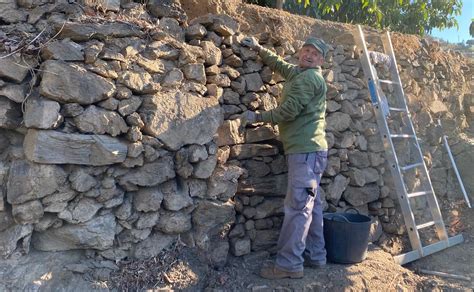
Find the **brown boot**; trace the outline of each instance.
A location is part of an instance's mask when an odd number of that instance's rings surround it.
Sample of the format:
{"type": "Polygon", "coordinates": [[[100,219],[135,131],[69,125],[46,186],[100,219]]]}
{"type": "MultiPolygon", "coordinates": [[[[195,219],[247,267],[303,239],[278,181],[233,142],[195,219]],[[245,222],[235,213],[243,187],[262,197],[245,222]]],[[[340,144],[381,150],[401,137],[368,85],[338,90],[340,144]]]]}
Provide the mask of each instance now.
{"type": "Polygon", "coordinates": [[[260,275],[262,278],[269,279],[274,279],[293,278],[291,279],[303,278],[304,274],[304,272],[303,271],[299,271],[291,272],[283,270],[274,265],[270,265],[272,266],[263,267],[260,271],[260,275]]]}

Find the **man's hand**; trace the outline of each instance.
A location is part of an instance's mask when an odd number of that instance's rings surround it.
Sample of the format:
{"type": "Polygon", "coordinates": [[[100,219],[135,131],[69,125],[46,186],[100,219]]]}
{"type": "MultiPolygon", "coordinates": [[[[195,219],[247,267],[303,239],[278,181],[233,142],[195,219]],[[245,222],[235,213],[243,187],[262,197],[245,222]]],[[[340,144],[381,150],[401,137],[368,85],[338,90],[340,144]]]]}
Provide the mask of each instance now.
{"type": "Polygon", "coordinates": [[[258,42],[258,40],[254,37],[246,37],[242,39],[241,44],[241,45],[246,46],[252,49],[257,51],[258,52],[260,51],[262,47],[258,42]]]}
{"type": "Polygon", "coordinates": [[[261,117],[260,113],[251,111],[245,111],[241,116],[241,123],[244,127],[248,124],[250,124],[261,121],[261,117]]]}

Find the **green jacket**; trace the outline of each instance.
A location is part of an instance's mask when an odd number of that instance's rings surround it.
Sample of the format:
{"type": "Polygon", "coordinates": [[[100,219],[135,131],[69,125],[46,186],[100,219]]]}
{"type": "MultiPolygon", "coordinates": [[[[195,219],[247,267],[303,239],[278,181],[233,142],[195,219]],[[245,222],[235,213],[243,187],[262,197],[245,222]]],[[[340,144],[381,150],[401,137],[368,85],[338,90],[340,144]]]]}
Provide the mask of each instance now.
{"type": "Polygon", "coordinates": [[[285,154],[304,153],[319,151],[328,149],[328,145],[325,137],[325,127],[326,97],[327,87],[320,67],[312,69],[304,69],[286,62],[269,50],[265,49],[261,49],[259,54],[265,63],[273,70],[281,74],[287,80],[284,84],[278,107],[268,111],[261,112],[262,121],[274,124],[278,124],[280,133],[280,138],[284,146],[285,154]]]}

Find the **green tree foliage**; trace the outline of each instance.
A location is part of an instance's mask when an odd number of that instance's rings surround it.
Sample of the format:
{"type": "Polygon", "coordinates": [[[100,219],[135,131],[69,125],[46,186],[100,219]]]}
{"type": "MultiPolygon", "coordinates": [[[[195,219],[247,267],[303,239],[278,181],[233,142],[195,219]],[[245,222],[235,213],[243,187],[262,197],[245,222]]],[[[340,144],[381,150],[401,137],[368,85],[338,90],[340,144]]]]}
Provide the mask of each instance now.
{"type": "Polygon", "coordinates": [[[469,32],[470,30],[470,34],[473,38],[474,36],[474,19],[472,19],[471,22],[469,32]]]}
{"type": "MultiPolygon", "coordinates": [[[[442,29],[459,26],[454,16],[460,15],[462,6],[462,0],[286,0],[284,7],[288,11],[321,19],[349,23],[365,24],[377,28],[387,28],[393,31],[423,35],[430,32],[434,28],[442,29]]],[[[259,1],[251,1],[257,4],[273,7],[275,1],[267,0],[261,0],[259,1]]]]}

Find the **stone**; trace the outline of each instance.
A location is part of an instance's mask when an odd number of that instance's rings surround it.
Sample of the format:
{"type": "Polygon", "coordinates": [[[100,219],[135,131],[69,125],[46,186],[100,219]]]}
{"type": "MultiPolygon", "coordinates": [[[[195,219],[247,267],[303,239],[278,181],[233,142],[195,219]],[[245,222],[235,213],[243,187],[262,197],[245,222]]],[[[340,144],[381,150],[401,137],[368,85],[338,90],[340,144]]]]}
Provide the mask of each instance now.
{"type": "Polygon", "coordinates": [[[16,102],[17,103],[21,103],[25,100],[27,93],[27,89],[25,85],[23,84],[12,84],[10,83],[5,85],[5,86],[0,88],[0,96],[2,96],[6,97],[12,101],[16,102]]]}
{"type": "Polygon", "coordinates": [[[241,74],[239,71],[227,65],[223,65],[220,69],[220,72],[227,75],[228,76],[233,80],[237,79],[241,74]]]}
{"type": "Polygon", "coordinates": [[[166,234],[178,234],[186,232],[192,229],[192,225],[191,218],[191,214],[181,211],[177,212],[173,212],[162,210],[160,212],[160,219],[156,226],[156,229],[166,234]]]}
{"type": "Polygon", "coordinates": [[[5,258],[6,258],[13,254],[17,248],[22,245],[22,242],[28,241],[33,231],[33,224],[26,224],[22,225],[18,224],[14,224],[5,229],[0,232],[0,255],[5,258]]]}
{"type": "Polygon", "coordinates": [[[249,238],[234,238],[230,240],[230,252],[235,256],[240,256],[245,255],[250,253],[251,249],[251,242],[249,238]]]}
{"type": "Polygon", "coordinates": [[[356,187],[348,186],[343,194],[343,199],[353,206],[361,206],[370,202],[374,201],[378,199],[380,195],[380,190],[378,186],[373,184],[370,184],[363,187],[356,187]]]}
{"type": "MultiPolygon", "coordinates": [[[[123,203],[116,209],[114,213],[116,217],[120,220],[127,220],[132,214],[132,199],[130,193],[127,193],[124,198],[123,203]]],[[[133,196],[133,199],[135,199],[135,196],[133,196]]]]}
{"type": "Polygon", "coordinates": [[[229,36],[233,35],[237,32],[239,28],[239,24],[231,17],[225,14],[220,14],[214,16],[213,24],[211,25],[211,29],[217,33],[222,36],[229,36]]]}
{"type": "Polygon", "coordinates": [[[231,145],[240,144],[245,142],[245,138],[242,124],[240,118],[235,120],[226,120],[221,124],[217,130],[217,137],[216,141],[218,146],[231,145]]]}
{"type": "Polygon", "coordinates": [[[258,219],[267,218],[273,216],[278,216],[283,214],[283,199],[281,198],[276,198],[270,199],[268,198],[265,200],[260,204],[255,207],[256,214],[252,218],[256,220],[258,219]]]}
{"type": "Polygon", "coordinates": [[[350,165],[361,169],[364,168],[369,167],[370,165],[369,157],[367,152],[357,151],[359,150],[352,150],[354,151],[349,151],[348,156],[350,164],[350,165]]]}
{"type": "Polygon", "coordinates": [[[46,99],[40,98],[29,98],[26,103],[26,108],[24,116],[24,120],[25,126],[29,128],[46,129],[57,128],[61,120],[60,111],[60,105],[58,102],[46,99]]]}
{"type": "Polygon", "coordinates": [[[175,177],[174,164],[173,159],[168,156],[160,158],[153,162],[149,163],[145,163],[143,166],[134,168],[124,175],[119,177],[118,180],[121,185],[125,185],[129,184],[148,187],[157,185],[175,177]]]}
{"type": "Polygon", "coordinates": [[[244,144],[240,145],[235,145],[231,147],[231,155],[230,153],[231,158],[235,158],[240,160],[245,159],[251,158],[257,156],[272,156],[278,154],[278,149],[276,146],[268,144],[244,144]]]}
{"type": "Polygon", "coordinates": [[[58,218],[62,219],[70,223],[76,224],[81,223],[88,221],[93,218],[98,211],[103,205],[90,198],[83,198],[75,202],[69,203],[69,204],[66,210],[64,210],[58,214],[58,218]]]}
{"type": "Polygon", "coordinates": [[[277,137],[278,133],[272,126],[268,125],[264,125],[259,127],[246,129],[245,136],[245,142],[248,143],[253,143],[274,139],[277,137]]]}
{"type": "MultiPolygon", "coordinates": [[[[114,98],[109,98],[105,100],[98,103],[98,107],[99,106],[103,108],[108,110],[113,111],[117,110],[119,104],[119,100],[114,98]]],[[[81,114],[83,113],[82,111],[81,114]]]]}
{"type": "Polygon", "coordinates": [[[57,228],[52,228],[42,232],[36,232],[33,234],[32,241],[33,247],[38,250],[45,251],[61,251],[75,249],[88,249],[105,250],[112,247],[115,236],[115,230],[116,224],[113,213],[102,216],[98,216],[86,222],[78,224],[67,224],[57,228]]]}
{"type": "Polygon", "coordinates": [[[176,0],[154,0],[147,2],[147,8],[153,16],[160,18],[167,17],[174,18],[182,23],[187,21],[187,16],[185,12],[182,8],[180,1],[176,0]]]}
{"type": "Polygon", "coordinates": [[[251,246],[252,251],[258,251],[267,250],[272,247],[276,245],[278,240],[279,234],[279,230],[271,229],[273,230],[260,230],[256,233],[256,237],[255,238],[252,242],[252,248],[251,246]]]}
{"type": "Polygon", "coordinates": [[[22,225],[32,223],[36,223],[40,220],[44,213],[43,206],[39,200],[32,200],[34,201],[29,201],[25,203],[19,204],[14,204],[12,207],[12,215],[14,219],[17,223],[22,225]]]}
{"type": "Polygon", "coordinates": [[[79,192],[85,192],[97,185],[97,180],[92,176],[85,171],[85,169],[79,168],[72,172],[69,176],[69,180],[71,183],[71,188],[79,192]]]}
{"type": "Polygon", "coordinates": [[[360,170],[357,168],[354,167],[349,169],[348,175],[350,179],[350,185],[355,186],[364,186],[366,183],[365,176],[364,172],[360,170]]]}
{"type": "Polygon", "coordinates": [[[370,168],[370,167],[362,170],[364,174],[366,183],[372,183],[377,182],[380,178],[379,172],[374,168],[370,168]]]}
{"type": "Polygon", "coordinates": [[[184,76],[183,72],[179,69],[178,68],[174,68],[167,72],[164,78],[161,83],[163,87],[174,87],[178,86],[183,82],[184,76]]]}
{"type": "Polygon", "coordinates": [[[135,126],[141,129],[144,127],[144,123],[141,118],[139,114],[135,112],[126,117],[126,121],[129,126],[135,126]]]}
{"type": "Polygon", "coordinates": [[[223,226],[224,224],[233,222],[235,215],[235,211],[232,202],[206,201],[202,201],[198,203],[196,208],[192,214],[192,220],[193,226],[199,234],[204,234],[208,233],[212,230],[223,226]]]}
{"type": "Polygon", "coordinates": [[[196,39],[202,39],[205,35],[206,37],[207,32],[206,28],[203,25],[199,24],[195,24],[190,26],[189,25],[186,29],[185,34],[187,40],[196,39]]]}
{"type": "Polygon", "coordinates": [[[153,96],[146,96],[140,109],[138,110],[145,124],[143,131],[146,134],[156,137],[172,150],[177,150],[187,144],[204,144],[211,141],[223,119],[221,110],[217,100],[213,98],[201,98],[194,95],[173,90],[166,93],[158,93],[153,96]]]}
{"type": "Polygon", "coordinates": [[[131,226],[130,229],[126,229],[121,232],[118,236],[118,240],[123,244],[124,243],[138,243],[148,238],[152,230],[151,228],[143,229],[131,229],[131,226]]]}
{"type": "Polygon", "coordinates": [[[131,114],[133,113],[141,106],[142,100],[139,96],[133,96],[128,99],[122,100],[119,103],[118,107],[118,111],[122,116],[126,116],[131,114]]]}
{"type": "Polygon", "coordinates": [[[334,204],[338,203],[343,193],[348,185],[350,180],[344,176],[340,174],[339,174],[337,175],[336,175],[333,181],[329,184],[326,195],[326,198],[334,204]]]}
{"type": "Polygon", "coordinates": [[[100,166],[124,162],[127,152],[127,145],[119,140],[105,135],[94,135],[68,134],[47,130],[37,130],[29,129],[25,137],[23,146],[26,157],[30,160],[38,163],[59,164],[75,164],[100,166]],[[81,145],[80,149],[77,145],[81,145]]]}
{"type": "Polygon", "coordinates": [[[67,174],[61,167],[54,165],[38,164],[24,160],[15,160],[11,163],[8,180],[6,185],[7,189],[7,201],[11,204],[21,204],[31,200],[35,200],[46,196],[52,194],[62,186],[66,181],[67,174]]]}
{"type": "Polygon", "coordinates": [[[22,120],[22,113],[20,105],[4,97],[0,96],[0,128],[15,129],[19,127],[22,120]]]}
{"type": "Polygon", "coordinates": [[[243,75],[243,77],[246,83],[247,89],[248,91],[257,92],[262,90],[263,85],[264,85],[262,80],[260,74],[256,73],[253,73],[249,74],[243,75]]]}
{"type": "Polygon", "coordinates": [[[178,211],[193,205],[193,201],[189,194],[188,187],[185,183],[185,185],[177,184],[176,180],[171,180],[161,185],[161,190],[164,196],[163,201],[163,205],[165,209],[172,211],[178,211]]]}
{"type": "Polygon", "coordinates": [[[40,94],[50,99],[55,100],[61,103],[77,103],[85,105],[90,104],[112,97],[115,93],[115,85],[108,80],[96,74],[89,72],[82,67],[75,65],[68,64],[62,61],[48,60],[42,64],[42,79],[40,85],[40,94]]]}
{"type": "Polygon", "coordinates": [[[114,137],[123,133],[127,132],[129,128],[121,116],[114,111],[110,111],[97,107],[93,105],[89,105],[81,115],[74,117],[74,122],[77,127],[81,132],[91,134],[108,134],[114,137]]]}
{"type": "Polygon", "coordinates": [[[205,59],[205,65],[208,66],[217,65],[221,65],[222,61],[222,53],[220,49],[216,47],[216,46],[213,42],[207,41],[202,41],[201,44],[202,49],[204,53],[205,59]]]}
{"type": "Polygon", "coordinates": [[[338,132],[342,132],[347,129],[348,129],[352,122],[351,119],[350,115],[340,112],[336,112],[329,114],[326,119],[327,125],[327,130],[330,131],[338,132]]]}
{"type": "Polygon", "coordinates": [[[150,212],[146,213],[140,214],[139,218],[136,222],[135,224],[136,228],[140,229],[151,228],[155,226],[159,219],[159,213],[157,212],[150,212]]]}
{"type": "Polygon", "coordinates": [[[32,61],[28,59],[22,60],[21,56],[15,54],[5,58],[0,58],[0,78],[4,78],[12,81],[16,83],[21,83],[25,79],[28,74],[30,69],[36,67],[36,64],[32,61]]]}
{"type": "Polygon", "coordinates": [[[227,166],[222,165],[218,166],[208,181],[208,186],[207,195],[211,198],[218,198],[221,200],[225,201],[234,196],[237,190],[237,186],[238,178],[242,175],[244,170],[240,167],[231,165],[227,166]]]}
{"type": "Polygon", "coordinates": [[[67,61],[84,61],[83,48],[82,46],[76,43],[69,40],[62,40],[58,41],[54,41],[47,44],[41,51],[41,55],[44,60],[49,60],[51,59],[67,61]]]}
{"type": "Polygon", "coordinates": [[[59,38],[63,39],[68,38],[73,41],[82,42],[88,41],[91,39],[103,40],[116,38],[135,37],[141,37],[144,33],[141,29],[134,25],[129,23],[112,22],[108,23],[99,23],[101,24],[90,23],[66,22],[60,31],[59,38]]]}
{"type": "Polygon", "coordinates": [[[274,174],[280,174],[287,171],[286,158],[282,155],[280,155],[273,160],[272,160],[270,164],[271,172],[274,174]]]}
{"type": "Polygon", "coordinates": [[[268,196],[280,196],[284,197],[286,195],[287,185],[287,174],[279,174],[281,175],[269,176],[261,178],[251,178],[251,177],[243,179],[239,182],[238,189],[238,193],[245,194],[259,195],[268,196]]]}
{"type": "Polygon", "coordinates": [[[237,56],[233,54],[225,58],[223,62],[228,65],[235,68],[238,68],[243,66],[243,60],[237,56]]]}
{"type": "Polygon", "coordinates": [[[183,71],[184,75],[187,79],[196,81],[202,84],[206,84],[206,77],[205,68],[203,64],[187,64],[183,69],[183,71]]]}
{"type": "Polygon", "coordinates": [[[184,30],[176,19],[165,17],[163,17],[160,21],[158,25],[158,26],[163,32],[168,34],[170,36],[181,42],[185,42],[185,34],[184,30]]]}
{"type": "Polygon", "coordinates": [[[156,92],[159,90],[160,86],[159,84],[154,82],[152,76],[147,72],[123,71],[118,75],[117,83],[125,86],[130,89],[133,93],[138,94],[148,94],[156,92]]]}
{"type": "Polygon", "coordinates": [[[248,175],[252,177],[263,177],[270,173],[271,171],[270,167],[264,162],[263,161],[249,160],[245,160],[243,164],[244,168],[247,169],[248,175]]]}
{"type": "Polygon", "coordinates": [[[231,81],[229,77],[225,74],[219,74],[215,75],[212,75],[207,77],[207,83],[209,83],[217,85],[219,87],[228,87],[231,85],[231,81]]]}
{"type": "Polygon", "coordinates": [[[189,162],[194,163],[205,160],[208,158],[208,154],[205,146],[203,145],[194,144],[188,147],[188,156],[189,162]]]}
{"type": "Polygon", "coordinates": [[[84,0],[84,4],[88,6],[96,8],[99,10],[104,11],[108,11],[119,12],[120,8],[121,1],[119,0],[84,0]]]}
{"type": "Polygon", "coordinates": [[[83,113],[84,112],[84,108],[80,105],[76,103],[69,103],[63,105],[60,112],[64,117],[74,117],[79,115],[83,113]]]}
{"type": "Polygon", "coordinates": [[[166,70],[164,62],[158,59],[159,60],[151,60],[141,56],[139,56],[136,61],[138,65],[139,65],[144,68],[147,72],[152,74],[157,73],[161,74],[165,73],[166,70]]]}
{"type": "Polygon", "coordinates": [[[193,170],[193,175],[195,178],[206,179],[210,177],[214,170],[217,164],[217,158],[215,155],[211,155],[205,160],[196,163],[193,170]]]}
{"type": "Polygon", "coordinates": [[[134,258],[139,259],[149,259],[156,256],[163,250],[171,245],[175,240],[176,236],[172,235],[168,235],[160,232],[153,232],[148,238],[138,243],[133,249],[131,254],[134,258]]]}

